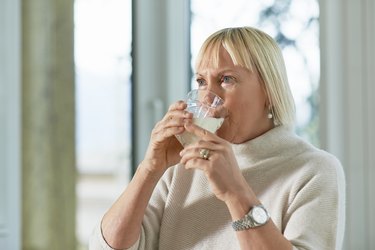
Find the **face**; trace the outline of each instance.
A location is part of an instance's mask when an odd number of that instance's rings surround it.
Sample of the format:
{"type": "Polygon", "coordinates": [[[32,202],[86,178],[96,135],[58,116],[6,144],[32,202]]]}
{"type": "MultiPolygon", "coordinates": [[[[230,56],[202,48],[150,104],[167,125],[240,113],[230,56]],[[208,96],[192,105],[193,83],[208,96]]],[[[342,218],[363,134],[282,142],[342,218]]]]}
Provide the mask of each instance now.
{"type": "Polygon", "coordinates": [[[258,75],[243,67],[234,65],[228,52],[223,48],[220,49],[219,63],[218,67],[206,66],[197,69],[196,79],[199,89],[207,89],[219,95],[224,101],[224,105],[227,110],[227,114],[222,126],[217,132],[218,136],[236,144],[244,142],[254,138],[264,133],[272,128],[273,124],[272,120],[267,118],[268,110],[268,102],[265,92],[258,75]]]}

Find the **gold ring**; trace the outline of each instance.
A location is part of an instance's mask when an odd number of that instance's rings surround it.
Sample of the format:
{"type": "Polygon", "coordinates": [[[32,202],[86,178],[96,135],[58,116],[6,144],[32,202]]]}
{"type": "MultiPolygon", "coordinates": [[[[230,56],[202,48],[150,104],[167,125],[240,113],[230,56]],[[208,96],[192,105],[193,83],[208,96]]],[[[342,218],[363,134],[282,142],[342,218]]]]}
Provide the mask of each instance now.
{"type": "Polygon", "coordinates": [[[205,160],[208,160],[210,152],[210,150],[206,149],[201,149],[199,152],[201,158],[205,160]]]}

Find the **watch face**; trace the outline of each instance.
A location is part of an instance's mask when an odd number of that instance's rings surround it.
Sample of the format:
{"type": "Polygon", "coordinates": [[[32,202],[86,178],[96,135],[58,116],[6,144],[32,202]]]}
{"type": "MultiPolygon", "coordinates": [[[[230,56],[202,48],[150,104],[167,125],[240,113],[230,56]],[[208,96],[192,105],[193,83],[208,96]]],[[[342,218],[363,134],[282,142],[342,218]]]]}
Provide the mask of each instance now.
{"type": "Polygon", "coordinates": [[[252,216],[255,221],[260,224],[263,224],[267,222],[268,218],[267,212],[261,207],[254,207],[252,212],[252,216]]]}

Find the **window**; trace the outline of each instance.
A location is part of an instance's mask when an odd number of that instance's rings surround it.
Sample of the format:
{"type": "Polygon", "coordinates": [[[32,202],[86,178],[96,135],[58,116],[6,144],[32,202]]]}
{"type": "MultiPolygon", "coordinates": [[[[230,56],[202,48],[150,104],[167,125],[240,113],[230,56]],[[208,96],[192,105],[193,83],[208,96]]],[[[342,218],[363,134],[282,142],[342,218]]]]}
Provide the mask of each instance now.
{"type": "Polygon", "coordinates": [[[78,178],[77,183],[77,236],[80,244],[84,249],[95,223],[99,222],[102,216],[129,181],[131,169],[131,78],[131,0],[75,0],[75,53],[76,75],[76,138],[78,178]]]}
{"type": "Polygon", "coordinates": [[[319,14],[318,0],[306,0],[304,1],[292,0],[283,1],[279,0],[263,0],[259,1],[251,0],[235,0],[231,1],[217,0],[209,0],[203,1],[195,0],[191,0],[192,23],[191,26],[191,52],[193,56],[191,64],[193,68],[196,56],[201,45],[206,37],[215,31],[222,28],[233,26],[252,26],[261,29],[276,39],[282,49],[287,68],[289,81],[296,104],[297,110],[297,121],[296,132],[300,135],[319,147],[319,110],[318,89],[320,73],[319,28],[318,18],[319,14]]]}

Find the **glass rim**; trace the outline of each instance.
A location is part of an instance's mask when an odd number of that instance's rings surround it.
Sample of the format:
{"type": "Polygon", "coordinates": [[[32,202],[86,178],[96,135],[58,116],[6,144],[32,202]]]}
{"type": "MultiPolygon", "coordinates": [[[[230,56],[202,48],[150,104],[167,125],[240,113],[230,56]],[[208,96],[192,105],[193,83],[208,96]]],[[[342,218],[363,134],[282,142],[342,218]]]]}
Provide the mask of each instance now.
{"type": "Polygon", "coordinates": [[[191,92],[190,90],[186,96],[186,101],[187,101],[193,97],[195,93],[195,98],[198,94],[196,93],[203,92],[207,92],[210,96],[214,97],[214,98],[216,105],[219,104],[221,104],[220,105],[224,103],[224,101],[219,95],[212,91],[207,89],[192,89],[191,92]]]}

